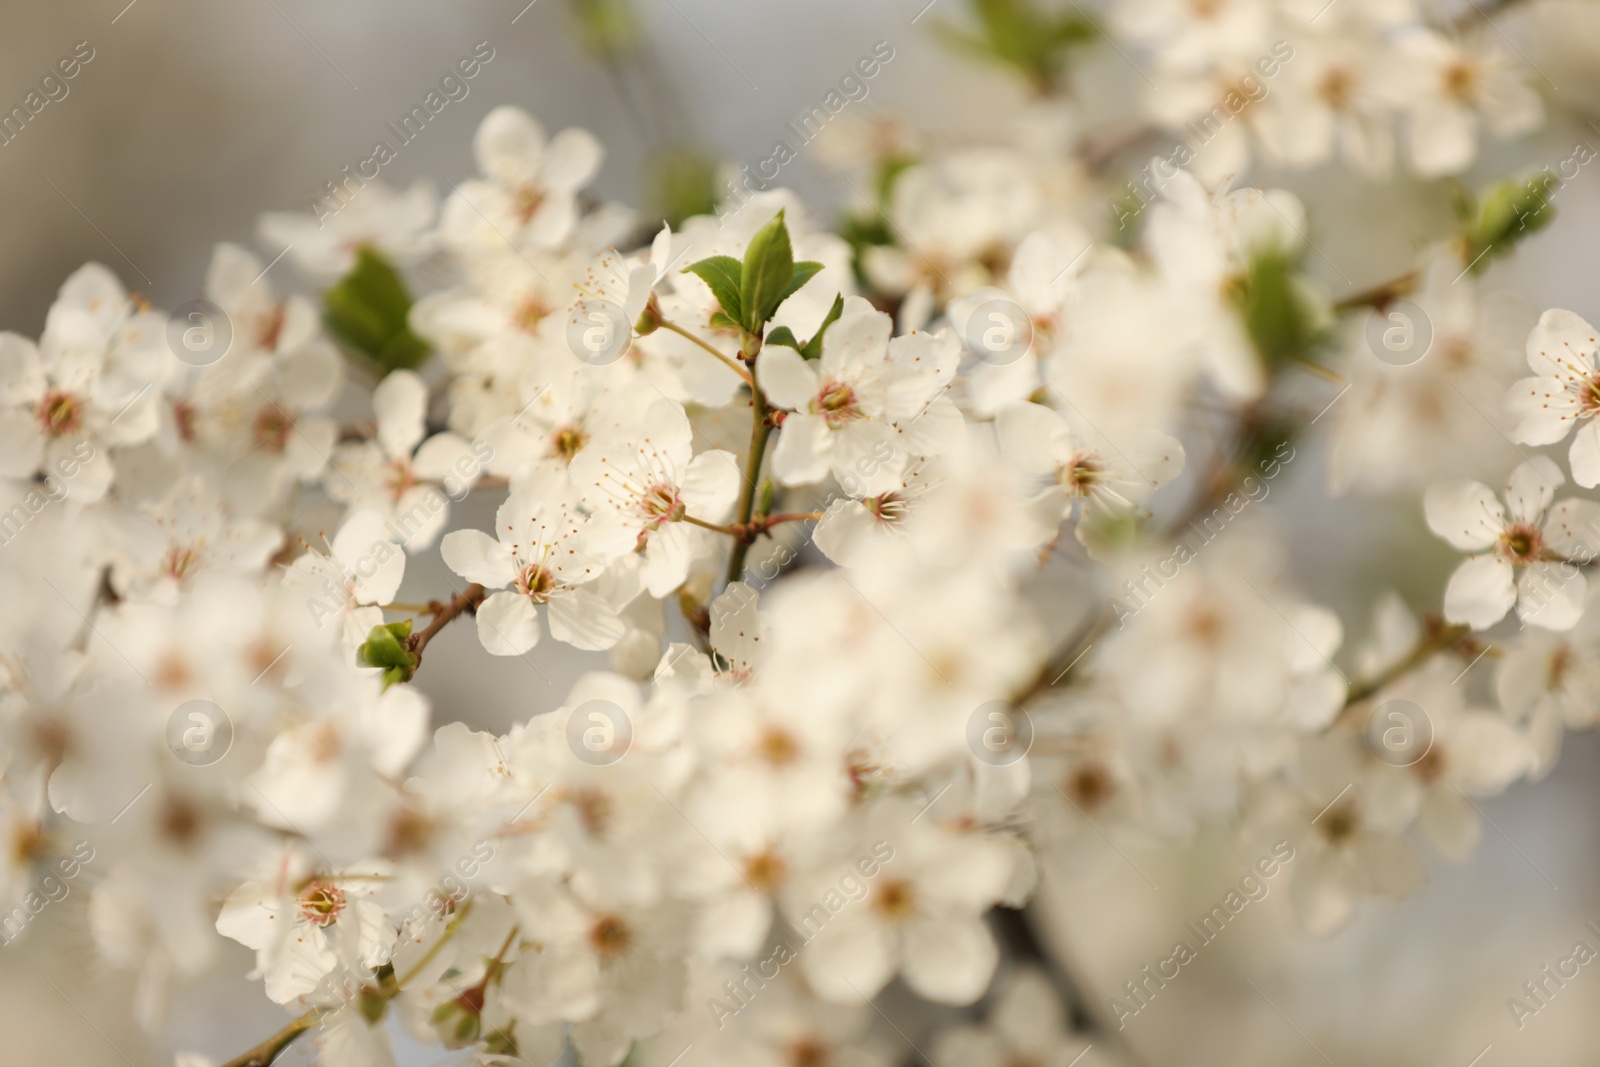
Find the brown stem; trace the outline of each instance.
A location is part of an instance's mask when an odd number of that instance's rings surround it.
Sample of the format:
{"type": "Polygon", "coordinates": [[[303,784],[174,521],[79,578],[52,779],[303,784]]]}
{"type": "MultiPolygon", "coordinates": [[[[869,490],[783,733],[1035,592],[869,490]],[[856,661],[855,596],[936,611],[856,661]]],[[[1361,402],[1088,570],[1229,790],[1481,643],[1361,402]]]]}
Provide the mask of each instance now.
{"type": "Polygon", "coordinates": [[[751,524],[759,527],[757,533],[763,532],[773,526],[788,522],[816,521],[823,517],[824,512],[820,511],[799,513],[786,513],[758,516],[751,524]]]}
{"type": "MultiPolygon", "coordinates": [[[[278,1032],[248,1051],[222,1065],[222,1067],[268,1067],[299,1037],[318,1023],[323,1015],[338,1009],[313,1008],[295,1019],[278,1032]]],[[[452,919],[440,937],[405,975],[391,985],[386,985],[379,990],[387,1000],[392,999],[413,979],[454,935],[471,909],[470,899],[452,919]]]]}
{"type": "Polygon", "coordinates": [[[1078,146],[1079,157],[1084,167],[1092,174],[1101,174],[1116,159],[1126,153],[1147,143],[1155,141],[1162,136],[1162,130],[1152,125],[1141,124],[1131,129],[1099,139],[1087,138],[1078,146]]]}
{"type": "Polygon", "coordinates": [[[222,1067],[268,1067],[303,1033],[316,1025],[322,1015],[320,1009],[312,1009],[298,1017],[274,1035],[248,1051],[222,1065],[222,1067]]]}
{"type": "Polygon", "coordinates": [[[486,594],[484,585],[474,583],[445,604],[436,600],[429,603],[428,610],[434,616],[426,628],[411,635],[407,640],[407,650],[417,656],[419,665],[424,651],[430,641],[451,621],[464,613],[475,610],[486,594]]]}
{"type": "Polygon", "coordinates": [[[1394,278],[1340,300],[1334,304],[1334,311],[1340,313],[1363,308],[1372,308],[1381,311],[1396,301],[1410,294],[1419,280],[1419,273],[1414,270],[1394,278]]]}
{"type": "Polygon", "coordinates": [[[1426,622],[1423,633],[1410,651],[1402,658],[1370,679],[1351,683],[1343,706],[1347,710],[1371,697],[1392,683],[1425,663],[1437,654],[1452,649],[1468,638],[1472,631],[1468,625],[1446,623],[1442,619],[1430,618],[1426,622]]]}
{"type": "Polygon", "coordinates": [[[771,515],[756,515],[748,522],[723,525],[707,522],[688,515],[682,516],[682,520],[699,527],[731,536],[746,544],[765,533],[772,527],[787,522],[814,521],[824,516],[822,511],[801,513],[787,513],[771,515]]]}
{"type": "Polygon", "coordinates": [[[1019,708],[1058,683],[1075,671],[1093,645],[1110,627],[1111,618],[1100,612],[1086,621],[1071,638],[1060,647],[1041,667],[1029,683],[1011,698],[1011,706],[1019,708]]]}

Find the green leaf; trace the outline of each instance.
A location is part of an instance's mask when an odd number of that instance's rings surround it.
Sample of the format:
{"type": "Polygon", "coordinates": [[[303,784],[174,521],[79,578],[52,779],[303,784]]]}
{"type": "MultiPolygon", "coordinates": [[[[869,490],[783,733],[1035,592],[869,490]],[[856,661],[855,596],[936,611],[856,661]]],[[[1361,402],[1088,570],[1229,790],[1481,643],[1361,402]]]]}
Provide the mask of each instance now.
{"type": "Polygon", "coordinates": [[[740,324],[722,311],[716,311],[710,316],[709,325],[714,328],[732,330],[737,331],[741,329],[740,324]]]}
{"type": "Polygon", "coordinates": [[[877,246],[887,246],[893,244],[893,237],[880,211],[869,209],[858,213],[844,216],[840,222],[837,232],[852,248],[852,272],[857,282],[865,289],[871,288],[864,266],[864,260],[867,249],[877,246]]]}
{"type": "Polygon", "coordinates": [[[916,156],[908,153],[900,152],[889,156],[881,162],[876,179],[876,191],[879,204],[886,207],[890,204],[896,183],[905,172],[920,161],[916,156]]]}
{"type": "Polygon", "coordinates": [[[607,61],[614,61],[626,55],[636,47],[640,38],[639,21],[631,3],[626,0],[573,0],[572,9],[577,37],[583,46],[596,58],[607,61]]]}
{"type": "Polygon", "coordinates": [[[326,317],[330,329],[340,340],[369,357],[384,370],[411,369],[421,365],[429,354],[429,345],[409,328],[408,319],[412,299],[398,273],[379,253],[367,247],[358,250],[356,263],[348,274],[324,294],[326,317]]]}
{"type": "Polygon", "coordinates": [[[676,230],[684,219],[693,216],[714,214],[718,201],[717,182],[719,160],[696,148],[681,147],[669,149],[647,162],[648,202],[652,208],[649,217],[663,219],[676,230]]]}
{"type": "Polygon", "coordinates": [[[976,25],[963,29],[943,22],[936,24],[935,29],[952,47],[978,57],[1010,67],[1022,74],[1040,90],[1049,89],[1065,66],[1069,49],[1093,41],[1100,34],[1094,24],[1080,11],[1047,11],[1034,0],[971,0],[970,4],[976,25]]]}
{"type": "Polygon", "coordinates": [[[1553,193],[1562,183],[1548,172],[1536,171],[1522,178],[1503,181],[1488,188],[1475,200],[1466,197],[1462,231],[1464,261],[1476,274],[1487,268],[1487,260],[1510,253],[1521,240],[1547,226],[1554,219],[1553,193]]]}
{"type": "Polygon", "coordinates": [[[683,272],[694,274],[702,279],[712,291],[725,315],[737,326],[742,320],[741,276],[742,265],[730,256],[712,256],[689,265],[683,272]]]}
{"type": "Polygon", "coordinates": [[[1296,263],[1282,252],[1270,250],[1259,252],[1252,258],[1248,273],[1240,281],[1234,295],[1245,324],[1257,350],[1269,370],[1274,370],[1290,359],[1304,356],[1321,340],[1321,331],[1312,308],[1308,305],[1296,277],[1296,263]]]}
{"type": "Polygon", "coordinates": [[[369,1025],[376,1025],[382,1020],[386,1012],[388,1000],[379,990],[368,987],[364,987],[359,995],[357,1002],[359,1012],[369,1025]]]}
{"type": "Polygon", "coordinates": [[[420,660],[418,656],[408,650],[405,643],[411,634],[412,622],[408,620],[374,626],[369,632],[367,640],[357,648],[357,665],[382,669],[385,688],[393,684],[409,681],[420,660]]]}
{"type": "Polygon", "coordinates": [[[819,359],[822,353],[823,338],[828,328],[841,316],[844,304],[843,294],[837,294],[833,304],[815,333],[800,350],[803,357],[807,359],[819,359]]]}
{"type": "Polygon", "coordinates": [[[784,213],[781,209],[774,218],[753,236],[745,252],[740,278],[740,290],[743,314],[735,316],[751,334],[759,334],[789,291],[795,268],[790,239],[784,219],[784,213]]]}
{"type": "Polygon", "coordinates": [[[798,352],[803,352],[803,347],[790,328],[786,326],[779,326],[769,331],[765,338],[765,345],[780,345],[792,348],[798,352]]]}
{"type": "Polygon", "coordinates": [[[802,261],[794,264],[788,287],[779,300],[779,304],[786,300],[801,288],[813,277],[823,269],[823,264],[813,261],[802,261]]]}

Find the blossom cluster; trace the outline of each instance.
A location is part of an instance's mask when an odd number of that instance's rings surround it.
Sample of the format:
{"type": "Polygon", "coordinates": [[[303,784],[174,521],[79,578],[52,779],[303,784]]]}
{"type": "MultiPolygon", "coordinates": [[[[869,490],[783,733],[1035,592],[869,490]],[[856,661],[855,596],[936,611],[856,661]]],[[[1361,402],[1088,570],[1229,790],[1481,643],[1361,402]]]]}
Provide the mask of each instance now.
{"type": "Polygon", "coordinates": [[[1339,149],[1358,169],[1392,166],[1397,119],[1409,128],[1410,164],[1424,175],[1460,170],[1476,153],[1480,122],[1496,133],[1539,120],[1540,99],[1497,50],[1428,28],[1403,4],[1128,0],[1113,21],[1183,99],[1151,104],[1153,116],[1189,122],[1280,37],[1295,42],[1219,168],[1168,168],[1124,245],[1095,236],[1104,221],[1076,145],[1041,147],[1040,126],[1071,126],[1053,103],[996,145],[945,147],[846,119],[828,126],[831,151],[883,171],[881,224],[832,231],[783,189],[670,227],[589,193],[602,146],[586,130],[551,135],[514,107],[490,111],[474,137],[475,173],[442,202],[370,181],[348,211],[266,216],[267,239],[327,294],[280,295],[257,255],[233,243],[216,247],[199,311],[160,312],[91,263],[67,278],[38,339],[0,333],[0,909],[18,908],[70,840],[90,842],[89,927],[107,964],[138,971],[140,1021],[157,1028],[172,997],[222,964],[229,941],[247,947],[263,993],[307,1030],[331,1067],[384,1067],[395,1023],[485,1063],[552,1063],[568,1045],[590,1066],[695,1061],[891,1064],[870,1002],[894,980],[936,1005],[970,1005],[994,990],[989,1017],[939,1039],[939,1063],[1056,1062],[1068,1039],[1047,979],[1002,960],[994,916],[1023,908],[1043,879],[1072,877],[1217,824],[1259,843],[1292,843],[1286,893],[1312,933],[1344,925],[1366,897],[1404,895],[1423,881],[1422,846],[1460,859],[1479,833],[1474,800],[1545,773],[1566,730],[1594,725],[1600,692],[1600,616],[1583,574],[1600,544],[1600,500],[1558,493],[1568,478],[1552,456],[1532,455],[1512,471],[1503,498],[1472,476],[1493,468],[1497,426],[1530,449],[1571,439],[1569,469],[1580,490],[1600,485],[1600,341],[1575,314],[1548,311],[1535,325],[1482,286],[1482,259],[1510,250],[1493,196],[1389,284],[1336,301],[1313,274],[1312,217],[1297,195],[1217,180],[1266,157],[1309,167],[1339,149]],[[1330,489],[1405,495],[1427,525],[1465,555],[1433,613],[1373,596],[1366,636],[1347,650],[1342,618],[1302,588],[1284,530],[1263,502],[1310,438],[1327,440],[1330,489]],[[533,698],[502,735],[451,720],[424,693],[426,646],[444,625],[472,627],[485,656],[518,657],[548,640],[606,656],[560,699],[533,698]],[[364,286],[435,283],[386,331],[361,342],[345,303],[364,286]],[[424,606],[395,603],[410,560],[437,551],[454,579],[424,606]],[[1513,611],[1523,627],[1496,637],[1494,689],[1456,684],[1513,611]],[[1373,346],[1404,310],[1426,322],[1425,341],[1373,346]],[[492,525],[460,526],[460,500],[494,498],[492,525]]]}

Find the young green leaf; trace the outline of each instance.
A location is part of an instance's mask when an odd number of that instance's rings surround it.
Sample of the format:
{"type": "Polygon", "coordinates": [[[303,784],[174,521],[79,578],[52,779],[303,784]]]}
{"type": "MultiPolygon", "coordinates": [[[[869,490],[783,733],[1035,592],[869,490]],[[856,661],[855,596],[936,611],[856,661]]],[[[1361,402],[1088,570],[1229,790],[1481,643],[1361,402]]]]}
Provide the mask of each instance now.
{"type": "Polygon", "coordinates": [[[813,277],[823,269],[823,264],[813,261],[802,261],[794,264],[789,284],[779,301],[780,305],[801,288],[813,277]]]}
{"type": "Polygon", "coordinates": [[[1280,252],[1264,251],[1254,256],[1234,295],[1250,337],[1267,367],[1273,370],[1289,359],[1306,356],[1321,339],[1322,328],[1296,279],[1297,264],[1280,252]]]}
{"type": "Polygon", "coordinates": [[[828,328],[841,316],[844,304],[843,295],[839,294],[815,333],[800,350],[803,357],[809,360],[821,358],[823,339],[828,328]]]}
{"type": "Polygon", "coordinates": [[[741,289],[741,264],[731,257],[718,255],[703,259],[684,268],[684,273],[692,273],[701,278],[712,291],[722,310],[736,325],[743,321],[741,289]]]}
{"type": "Polygon", "coordinates": [[[936,22],[935,29],[951,45],[970,54],[1013,68],[1025,76],[1041,91],[1049,89],[1066,65],[1070,49],[1092,42],[1098,35],[1098,29],[1081,10],[1056,12],[1034,0],[971,0],[970,5],[976,25],[969,29],[936,22]]]}
{"type": "Polygon", "coordinates": [[[429,355],[429,345],[409,329],[408,317],[412,301],[399,274],[381,255],[369,248],[358,250],[356,265],[343,279],[323,295],[327,321],[332,332],[347,344],[368,356],[384,370],[411,369],[420,365],[429,355]]]}
{"type": "Polygon", "coordinates": [[[1502,181],[1483,191],[1478,198],[1468,198],[1470,209],[1462,221],[1463,254],[1473,272],[1478,273],[1487,268],[1488,260],[1510,254],[1522,239],[1548,225],[1554,218],[1553,191],[1560,186],[1548,172],[1534,172],[1526,177],[1502,181]]]}
{"type": "Polygon", "coordinates": [[[784,219],[784,213],[781,209],[775,217],[752,237],[744,256],[740,279],[740,291],[744,314],[736,316],[750,333],[758,335],[789,292],[795,269],[790,239],[784,219]]]}
{"type": "Polygon", "coordinates": [[[780,326],[768,331],[764,343],[768,345],[780,345],[792,348],[798,352],[802,352],[804,348],[788,326],[780,326]]]}
{"type": "Polygon", "coordinates": [[[374,626],[369,632],[368,639],[357,648],[357,663],[361,666],[382,669],[385,688],[392,684],[409,681],[419,661],[418,656],[407,649],[405,643],[412,631],[412,621],[408,620],[374,626]]]}
{"type": "Polygon", "coordinates": [[[713,328],[737,331],[741,329],[740,324],[720,310],[712,313],[709,319],[709,325],[713,328]]]}

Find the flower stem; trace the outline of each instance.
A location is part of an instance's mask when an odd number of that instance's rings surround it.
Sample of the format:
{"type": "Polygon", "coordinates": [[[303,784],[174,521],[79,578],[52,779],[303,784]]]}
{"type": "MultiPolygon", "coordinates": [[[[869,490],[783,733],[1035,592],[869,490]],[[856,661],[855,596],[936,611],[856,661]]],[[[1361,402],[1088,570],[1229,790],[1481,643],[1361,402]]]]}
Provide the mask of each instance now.
{"type": "MultiPolygon", "coordinates": [[[[222,1067],[270,1067],[287,1048],[305,1032],[317,1025],[323,1016],[337,1010],[315,1007],[294,1019],[281,1030],[253,1048],[222,1065],[222,1067]]],[[[434,957],[442,947],[453,937],[470,910],[472,903],[468,900],[456,914],[438,939],[406,974],[391,986],[377,988],[386,1000],[393,999],[434,957]]]]}
{"type": "Polygon", "coordinates": [[[683,521],[702,528],[734,537],[748,543],[774,526],[787,522],[815,521],[821,518],[824,513],[820,511],[755,516],[748,522],[741,524],[718,524],[707,522],[686,514],[681,517],[683,521]]]}
{"type": "Polygon", "coordinates": [[[1405,656],[1370,679],[1351,683],[1344,704],[1346,710],[1368,699],[1395,681],[1421,666],[1437,654],[1454,648],[1471,634],[1471,628],[1464,624],[1446,623],[1438,619],[1430,619],[1415,645],[1405,656]]]}
{"type": "MultiPolygon", "coordinates": [[[[744,474],[744,483],[734,525],[742,528],[750,525],[758,490],[759,478],[765,451],[772,429],[766,405],[760,389],[753,387],[751,391],[753,419],[751,441],[744,474]]],[[[742,580],[745,560],[752,539],[737,538],[730,554],[726,583],[742,580]]]]}
{"type": "Polygon", "coordinates": [[[1337,301],[1333,306],[1334,312],[1339,313],[1365,308],[1381,310],[1412,292],[1420,278],[1418,272],[1414,270],[1337,301]]]}
{"type": "Polygon", "coordinates": [[[1011,703],[1012,708],[1020,708],[1043,692],[1052,688],[1074,671],[1098,639],[1109,629],[1112,619],[1109,612],[1100,612],[1087,619],[1069,640],[1062,645],[1042,666],[1026,686],[1013,695],[1011,703]]]}
{"type": "Polygon", "coordinates": [[[439,938],[396,983],[396,992],[406,987],[433,959],[442,948],[452,938],[471,911],[472,901],[469,899],[463,903],[452,918],[439,938]]]}
{"type": "Polygon", "coordinates": [[[682,520],[698,527],[742,539],[746,534],[737,526],[711,523],[686,514],[682,516],[682,520]]]}
{"type": "Polygon", "coordinates": [[[765,529],[786,522],[809,521],[816,521],[823,517],[824,511],[813,511],[801,513],[787,513],[761,516],[755,521],[765,529]]]}
{"type": "Polygon", "coordinates": [[[670,321],[662,319],[658,325],[694,343],[716,358],[736,373],[748,384],[754,387],[753,377],[746,368],[736,363],[700,337],[670,321]]]}
{"type": "Polygon", "coordinates": [[[425,629],[411,635],[407,640],[407,650],[417,656],[419,667],[423,652],[433,637],[455,618],[470,610],[474,611],[485,595],[485,587],[475,582],[447,603],[432,600],[426,609],[433,614],[433,618],[425,629]]]}
{"type": "Polygon", "coordinates": [[[299,1036],[318,1022],[322,1014],[321,1009],[314,1008],[298,1017],[270,1038],[236,1058],[225,1063],[222,1067],[269,1067],[299,1036]]]}

